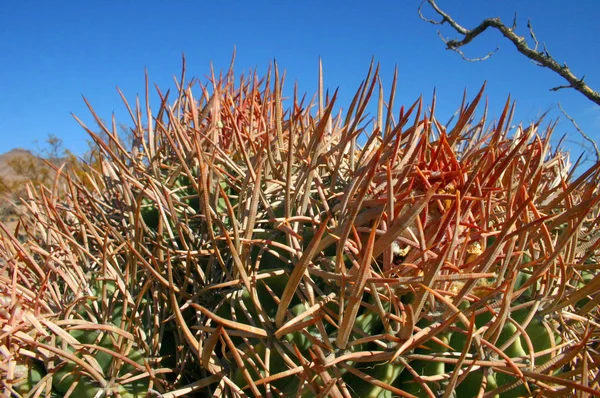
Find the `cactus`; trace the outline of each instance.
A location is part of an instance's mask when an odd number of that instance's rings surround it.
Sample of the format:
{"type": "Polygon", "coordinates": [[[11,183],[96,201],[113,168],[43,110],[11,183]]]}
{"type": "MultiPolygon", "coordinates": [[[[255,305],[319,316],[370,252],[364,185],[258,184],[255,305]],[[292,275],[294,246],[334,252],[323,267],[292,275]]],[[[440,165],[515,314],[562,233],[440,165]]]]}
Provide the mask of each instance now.
{"type": "Polygon", "coordinates": [[[202,95],[195,99],[192,84],[180,82],[176,96],[163,96],[159,111],[132,109],[134,146],[130,148],[93,113],[108,142],[83,125],[97,145],[101,169],[74,174],[61,170],[66,197],[56,195],[47,187],[30,187],[23,221],[29,236],[23,245],[4,228],[0,238],[0,255],[10,276],[0,275],[4,311],[2,345],[7,370],[2,385],[6,394],[61,396],[221,396],[452,397],[596,394],[598,387],[597,335],[599,278],[597,268],[600,165],[575,172],[563,151],[550,149],[551,126],[544,131],[539,122],[510,132],[512,110],[509,100],[496,123],[474,118],[484,88],[468,103],[463,101],[453,125],[444,125],[435,118],[435,98],[426,112],[421,100],[393,114],[394,89],[385,100],[381,87],[370,132],[366,113],[378,81],[378,69],[372,66],[345,114],[336,112],[337,96],[318,93],[316,103],[306,103],[295,94],[285,103],[282,82],[276,65],[264,78],[235,79],[232,71],[200,88],[202,95]]]}

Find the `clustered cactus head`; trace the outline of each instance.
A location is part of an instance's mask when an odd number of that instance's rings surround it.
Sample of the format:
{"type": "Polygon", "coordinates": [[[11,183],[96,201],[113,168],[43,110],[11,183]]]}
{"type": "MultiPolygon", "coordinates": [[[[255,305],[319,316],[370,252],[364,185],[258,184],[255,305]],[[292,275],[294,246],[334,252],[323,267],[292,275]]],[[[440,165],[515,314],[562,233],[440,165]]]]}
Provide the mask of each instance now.
{"type": "Polygon", "coordinates": [[[569,166],[566,154],[550,146],[551,127],[543,129],[540,122],[511,131],[513,109],[509,101],[496,122],[474,117],[484,89],[469,103],[463,101],[453,123],[445,125],[435,118],[435,98],[426,110],[421,101],[393,113],[396,77],[386,98],[373,64],[345,113],[336,111],[337,94],[323,96],[322,83],[315,103],[294,95],[284,103],[283,81],[276,66],[261,80],[254,73],[235,79],[232,70],[205,85],[180,78],[175,94],[159,92],[161,102],[158,111],[152,111],[146,91],[146,106],[131,108],[133,145],[127,145],[91,111],[108,142],[83,125],[98,146],[100,166],[75,175],[64,170],[53,187],[30,187],[22,227],[29,237],[23,244],[3,227],[0,243],[2,389],[6,395],[85,397],[205,396],[468,397],[561,396],[578,393],[596,394],[600,386],[598,266],[599,164],[579,173],[569,166]],[[371,101],[378,111],[371,119],[366,112],[371,101]],[[55,194],[61,183],[68,192],[65,197],[55,194]]]}

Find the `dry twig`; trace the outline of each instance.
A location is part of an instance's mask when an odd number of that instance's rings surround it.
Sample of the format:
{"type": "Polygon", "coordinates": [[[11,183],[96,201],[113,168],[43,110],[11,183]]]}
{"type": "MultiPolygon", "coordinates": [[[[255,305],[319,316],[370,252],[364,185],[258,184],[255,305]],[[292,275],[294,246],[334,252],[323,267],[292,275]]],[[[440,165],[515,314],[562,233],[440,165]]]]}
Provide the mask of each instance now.
{"type": "Polygon", "coordinates": [[[542,51],[538,51],[539,42],[533,31],[530,20],[528,26],[531,37],[535,44],[533,48],[529,47],[525,38],[515,33],[516,23],[516,15],[512,27],[505,26],[500,18],[488,18],[482,21],[479,25],[472,29],[467,29],[462,26],[436,4],[435,0],[424,0],[420,6],[418,11],[420,16],[423,20],[432,24],[439,25],[447,23],[457,32],[464,37],[461,39],[446,39],[438,31],[438,33],[446,45],[447,49],[452,50],[460,54],[465,60],[472,61],[480,61],[485,60],[492,56],[499,48],[480,58],[469,58],[462,52],[461,48],[469,43],[489,28],[495,29],[501,32],[504,37],[511,41],[519,52],[534,62],[539,66],[550,69],[565,79],[568,84],[551,88],[550,91],[557,91],[564,88],[572,88],[579,92],[594,103],[600,105],[600,94],[588,86],[584,81],[585,76],[580,78],[574,75],[566,63],[561,64],[552,57],[544,45],[542,51]],[[438,21],[426,17],[421,13],[422,6],[426,1],[442,19],[438,21]]]}
{"type": "Polygon", "coordinates": [[[580,128],[576,122],[562,107],[560,103],[558,103],[558,106],[560,110],[566,118],[570,121],[581,136],[593,146],[595,153],[597,162],[600,161],[600,150],[597,145],[595,141],[591,138],[580,128]]]}

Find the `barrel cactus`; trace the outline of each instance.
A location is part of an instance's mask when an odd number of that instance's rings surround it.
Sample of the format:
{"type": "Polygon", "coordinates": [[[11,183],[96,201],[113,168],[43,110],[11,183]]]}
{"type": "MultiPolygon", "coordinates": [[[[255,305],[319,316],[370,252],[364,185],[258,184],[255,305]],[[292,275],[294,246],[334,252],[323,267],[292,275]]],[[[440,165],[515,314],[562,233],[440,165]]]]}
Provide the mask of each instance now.
{"type": "Polygon", "coordinates": [[[63,169],[55,187],[30,188],[23,223],[29,237],[23,244],[4,228],[0,240],[2,304],[2,385],[7,395],[161,397],[196,396],[472,397],[557,396],[579,393],[598,394],[598,327],[599,164],[584,171],[568,163],[568,155],[550,144],[553,125],[543,129],[541,122],[513,128],[510,100],[496,122],[475,116],[484,88],[469,102],[463,101],[452,124],[443,124],[435,118],[435,98],[426,110],[421,100],[394,113],[395,86],[385,98],[373,65],[344,113],[335,111],[338,93],[323,95],[321,75],[315,104],[293,94],[284,100],[282,79],[276,66],[260,81],[254,73],[238,81],[230,71],[206,85],[182,79],[174,96],[161,93],[159,110],[152,112],[147,91],[145,108],[131,108],[133,145],[127,145],[92,111],[106,140],[82,123],[100,150],[100,166],[75,175],[63,169]]]}

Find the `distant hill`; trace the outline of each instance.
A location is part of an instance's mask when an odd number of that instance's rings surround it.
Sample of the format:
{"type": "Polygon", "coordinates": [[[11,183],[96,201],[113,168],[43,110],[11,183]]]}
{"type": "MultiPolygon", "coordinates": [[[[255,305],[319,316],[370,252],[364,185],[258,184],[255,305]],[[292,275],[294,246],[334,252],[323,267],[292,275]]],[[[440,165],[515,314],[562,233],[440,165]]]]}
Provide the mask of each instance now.
{"type": "Polygon", "coordinates": [[[43,170],[50,171],[50,168],[45,165],[41,159],[28,150],[20,148],[16,148],[0,155],[0,221],[4,222],[10,231],[13,231],[16,224],[19,209],[14,207],[12,203],[18,203],[18,199],[13,192],[8,191],[8,187],[24,188],[24,182],[29,178],[19,174],[10,163],[17,160],[26,165],[35,167],[26,167],[26,173],[35,173],[43,170]]]}
{"type": "Polygon", "coordinates": [[[20,148],[16,148],[0,155],[0,178],[7,183],[9,183],[26,180],[27,178],[18,174],[16,170],[12,167],[11,162],[19,159],[25,162],[34,164],[38,167],[46,168],[46,167],[41,159],[28,150],[20,148]]]}
{"type": "Polygon", "coordinates": [[[9,151],[0,155],[0,177],[7,181],[11,181],[20,180],[19,176],[15,174],[14,170],[10,164],[11,161],[20,157],[29,158],[36,158],[36,156],[30,151],[21,148],[17,148],[9,151]]]}
{"type": "MultiPolygon", "coordinates": [[[[20,148],[16,148],[0,155],[0,181],[2,181],[7,185],[14,185],[15,182],[24,182],[27,180],[35,180],[34,183],[49,183],[54,175],[53,170],[38,156],[28,150],[20,148]],[[22,170],[15,169],[11,163],[18,160],[21,165],[22,170]]],[[[4,190],[0,187],[0,194],[4,190]]],[[[59,162],[61,158],[56,161],[59,162]]]]}

